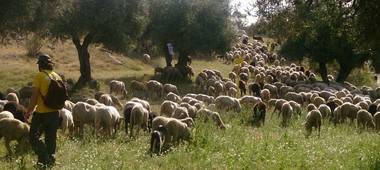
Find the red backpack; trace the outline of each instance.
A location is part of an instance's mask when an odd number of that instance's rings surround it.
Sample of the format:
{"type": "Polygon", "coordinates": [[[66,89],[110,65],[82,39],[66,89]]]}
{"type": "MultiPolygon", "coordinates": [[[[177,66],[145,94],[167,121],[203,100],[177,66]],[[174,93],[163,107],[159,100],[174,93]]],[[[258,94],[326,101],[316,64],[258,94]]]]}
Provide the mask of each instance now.
{"type": "Polygon", "coordinates": [[[44,97],[41,93],[41,96],[45,105],[50,108],[52,109],[56,109],[58,110],[63,108],[66,100],[68,99],[68,96],[67,89],[63,81],[61,80],[56,80],[50,77],[48,73],[44,72],[49,78],[50,79],[50,83],[48,87],[48,91],[46,95],[44,97]]]}

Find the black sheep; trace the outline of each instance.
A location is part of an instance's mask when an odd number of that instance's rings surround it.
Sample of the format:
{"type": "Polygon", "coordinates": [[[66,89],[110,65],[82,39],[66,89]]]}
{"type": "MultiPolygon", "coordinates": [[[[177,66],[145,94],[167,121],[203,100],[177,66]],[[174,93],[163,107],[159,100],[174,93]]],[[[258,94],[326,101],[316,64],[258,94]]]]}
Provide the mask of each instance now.
{"type": "Polygon", "coordinates": [[[3,109],[4,111],[8,111],[12,113],[15,119],[17,119],[23,122],[27,121],[26,120],[24,116],[26,112],[26,110],[22,105],[12,101],[5,104],[3,109]]]}

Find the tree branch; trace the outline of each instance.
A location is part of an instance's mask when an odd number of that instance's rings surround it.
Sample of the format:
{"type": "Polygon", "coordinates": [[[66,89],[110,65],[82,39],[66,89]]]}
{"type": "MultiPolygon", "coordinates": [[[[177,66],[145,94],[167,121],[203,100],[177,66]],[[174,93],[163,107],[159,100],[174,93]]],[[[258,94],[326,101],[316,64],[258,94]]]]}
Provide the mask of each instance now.
{"type": "Polygon", "coordinates": [[[87,34],[84,39],[82,46],[86,48],[90,45],[95,35],[95,33],[91,32],[87,34]]]}
{"type": "Polygon", "coordinates": [[[81,47],[80,39],[79,36],[73,33],[71,33],[72,39],[73,42],[76,47],[77,48],[81,47]]]}

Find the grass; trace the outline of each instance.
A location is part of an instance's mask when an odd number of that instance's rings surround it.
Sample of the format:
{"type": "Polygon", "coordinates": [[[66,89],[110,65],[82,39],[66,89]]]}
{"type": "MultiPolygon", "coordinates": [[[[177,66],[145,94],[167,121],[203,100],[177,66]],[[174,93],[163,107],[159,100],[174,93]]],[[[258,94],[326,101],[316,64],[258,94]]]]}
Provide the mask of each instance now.
{"type": "MultiPolygon", "coordinates": [[[[221,131],[211,124],[198,121],[192,135],[192,141],[182,144],[163,156],[150,157],[148,153],[149,143],[149,134],[145,132],[140,134],[138,138],[134,140],[128,139],[122,129],[115,137],[110,139],[96,138],[89,133],[89,128],[84,138],[70,139],[59,133],[57,149],[57,159],[60,164],[52,169],[380,169],[380,134],[371,131],[359,133],[355,126],[346,124],[335,127],[327,122],[323,123],[321,137],[317,137],[315,133],[307,140],[304,135],[304,129],[302,125],[304,117],[294,121],[290,128],[279,128],[280,120],[275,117],[268,116],[265,126],[260,128],[253,128],[244,122],[250,113],[247,109],[240,113],[221,113],[223,120],[228,126],[227,130],[221,131]]],[[[93,76],[100,82],[100,90],[109,91],[106,85],[110,79],[120,79],[128,84],[131,79],[148,80],[153,74],[153,67],[158,66],[163,66],[164,62],[162,58],[155,58],[151,64],[146,64],[135,58],[128,58],[114,53],[112,57],[121,62],[120,64],[93,45],[90,50],[93,76]]],[[[2,68],[0,75],[0,90],[4,90],[10,87],[19,88],[32,80],[32,76],[37,70],[33,60],[25,56],[25,52],[22,47],[12,46],[0,47],[1,54],[0,61],[2,68]]],[[[69,78],[78,79],[79,67],[74,47],[68,43],[61,43],[56,45],[56,49],[43,48],[44,51],[54,54],[57,71],[64,74],[69,78]]],[[[4,158],[0,158],[0,169],[32,169],[36,158],[32,150],[27,153],[13,156],[11,161],[4,158]]],[[[194,60],[192,65],[196,73],[206,68],[214,68],[220,70],[224,76],[232,69],[232,65],[225,65],[213,60],[194,60]]],[[[179,90],[182,94],[190,92],[196,92],[192,84],[178,84],[179,90]]],[[[74,96],[80,98],[93,96],[95,90],[83,89],[74,96]]],[[[159,111],[159,101],[151,102],[153,111],[159,111]]],[[[2,140],[0,146],[0,157],[4,156],[6,151],[2,140]]]]}

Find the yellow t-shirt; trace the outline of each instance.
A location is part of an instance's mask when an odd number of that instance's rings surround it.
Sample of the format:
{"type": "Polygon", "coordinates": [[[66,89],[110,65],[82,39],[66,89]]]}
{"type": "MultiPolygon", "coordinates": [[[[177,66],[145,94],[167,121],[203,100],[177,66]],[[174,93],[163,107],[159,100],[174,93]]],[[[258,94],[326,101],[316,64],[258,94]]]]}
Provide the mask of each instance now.
{"type": "Polygon", "coordinates": [[[52,109],[48,107],[45,105],[41,96],[41,93],[44,97],[47,94],[49,85],[50,84],[50,80],[49,77],[52,78],[56,80],[61,80],[60,76],[56,73],[50,70],[43,70],[36,74],[36,75],[34,78],[33,83],[33,87],[37,88],[38,92],[39,91],[37,99],[37,103],[36,112],[40,113],[44,113],[57,111],[57,109],[52,109]],[[48,78],[47,74],[49,74],[49,76],[48,78]]]}

